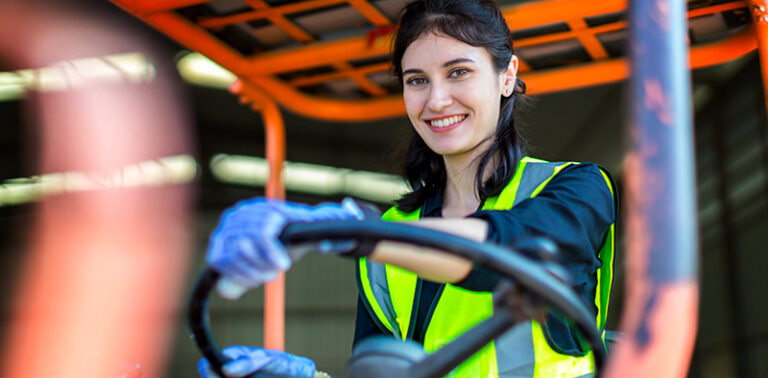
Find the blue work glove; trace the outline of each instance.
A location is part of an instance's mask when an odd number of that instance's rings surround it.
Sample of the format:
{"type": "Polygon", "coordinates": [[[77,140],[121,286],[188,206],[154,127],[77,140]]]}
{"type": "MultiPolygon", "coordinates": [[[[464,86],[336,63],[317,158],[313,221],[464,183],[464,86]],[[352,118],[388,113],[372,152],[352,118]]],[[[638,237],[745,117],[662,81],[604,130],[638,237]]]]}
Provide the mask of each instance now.
{"type": "MultiPolygon", "coordinates": [[[[282,375],[304,377],[314,377],[316,369],[315,363],[311,359],[304,357],[296,356],[286,352],[255,347],[239,346],[230,346],[222,351],[224,355],[233,360],[231,360],[222,367],[222,372],[228,377],[244,377],[254,372],[259,371],[282,375]]],[[[211,367],[207,359],[203,358],[198,364],[198,370],[202,378],[215,378],[219,377],[211,367]]]]}
{"type": "MultiPolygon", "coordinates": [[[[288,269],[292,263],[291,258],[278,238],[284,227],[290,223],[319,221],[363,219],[363,212],[353,199],[345,199],[341,204],[329,203],[312,206],[276,200],[259,198],[239,202],[224,213],[217,228],[211,236],[206,257],[207,263],[223,276],[217,287],[222,296],[232,299],[237,298],[248,289],[253,288],[276,278],[279,273],[288,269]]],[[[328,253],[343,253],[354,247],[354,242],[340,242],[322,243],[319,252],[328,253]]]]}

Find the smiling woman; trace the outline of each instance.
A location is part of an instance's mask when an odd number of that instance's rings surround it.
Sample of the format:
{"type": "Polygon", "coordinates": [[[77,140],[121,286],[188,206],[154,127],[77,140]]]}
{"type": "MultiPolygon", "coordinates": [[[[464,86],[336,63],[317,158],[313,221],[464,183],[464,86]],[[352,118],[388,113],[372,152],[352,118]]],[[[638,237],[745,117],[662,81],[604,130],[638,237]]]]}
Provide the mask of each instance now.
{"type": "MultiPolygon", "coordinates": [[[[392,221],[416,221],[415,225],[434,228],[471,238],[512,246],[530,236],[544,236],[555,241],[560,249],[558,260],[570,273],[571,283],[587,304],[592,302],[599,329],[604,327],[612,275],[613,233],[616,207],[610,175],[594,164],[550,163],[525,156],[525,141],[514,125],[514,107],[525,91],[525,84],[517,78],[518,62],[507,23],[491,1],[427,0],[410,2],[403,15],[392,51],[393,71],[402,84],[405,105],[413,130],[406,158],[406,176],[412,188],[382,218],[392,221]]],[[[359,272],[384,271],[387,281],[378,282],[376,273],[360,273],[361,293],[355,343],[379,333],[394,334],[420,342],[429,353],[438,349],[492,314],[491,293],[498,280],[493,273],[467,265],[416,261],[413,249],[381,242],[368,259],[361,259],[359,272]],[[370,261],[374,260],[407,268],[418,276],[370,261]],[[375,285],[388,288],[387,294],[373,295],[375,285]],[[388,312],[379,303],[392,303],[393,314],[382,316],[388,312]],[[397,324],[389,324],[387,319],[398,319],[397,324]]],[[[554,314],[548,314],[543,322],[530,321],[509,332],[455,369],[455,376],[581,376],[595,370],[590,356],[580,345],[578,333],[554,314]]]]}
{"type": "MultiPolygon", "coordinates": [[[[491,0],[415,0],[406,5],[392,50],[393,70],[402,85],[406,110],[414,131],[406,155],[405,176],[412,188],[381,218],[451,233],[471,239],[512,247],[530,237],[547,237],[560,248],[556,259],[568,273],[571,286],[592,309],[598,329],[604,330],[611,287],[616,206],[614,185],[608,173],[596,165],[571,162],[552,163],[525,156],[525,142],[515,127],[513,113],[517,100],[526,88],[517,78],[518,60],[514,54],[510,30],[502,15],[491,0]]],[[[372,245],[364,243],[353,249],[338,245],[322,251],[358,258],[359,296],[354,344],[381,334],[416,341],[428,352],[436,351],[493,314],[492,292],[500,278],[492,272],[434,250],[385,241],[372,245]]],[[[276,237],[288,223],[362,218],[361,209],[348,201],[311,207],[291,203],[246,200],[225,213],[211,239],[207,261],[227,279],[246,287],[255,287],[290,265],[285,250],[276,237]]],[[[543,318],[520,323],[457,367],[451,376],[468,377],[580,376],[594,372],[594,360],[571,324],[554,312],[543,318]]],[[[314,364],[287,354],[274,355],[255,347],[237,355],[231,348],[235,361],[224,366],[223,373],[235,376],[247,374],[257,365],[267,372],[279,374],[314,371],[314,364]]],[[[212,375],[203,361],[203,376],[212,375]]]]}
{"type": "Polygon", "coordinates": [[[403,94],[408,116],[416,132],[411,139],[408,150],[406,166],[409,182],[414,190],[397,202],[402,209],[412,211],[419,207],[429,195],[433,195],[446,175],[459,179],[464,190],[454,190],[449,179],[447,199],[465,210],[465,215],[473,210],[487,197],[497,195],[510,180],[518,160],[525,154],[525,141],[515,128],[513,113],[517,98],[524,93],[524,84],[517,79],[518,59],[515,55],[510,30],[501,14],[493,3],[452,1],[419,1],[411,4],[404,13],[392,52],[393,71],[403,85],[403,94]],[[470,171],[477,173],[473,176],[465,173],[470,171]],[[475,197],[475,185],[480,190],[475,197]]]}
{"type": "MultiPolygon", "coordinates": [[[[403,65],[404,100],[409,118],[417,134],[435,154],[442,157],[448,175],[458,179],[465,170],[476,171],[475,167],[482,155],[491,152],[489,148],[493,141],[499,119],[500,108],[498,104],[501,98],[509,96],[516,81],[517,59],[512,55],[506,68],[499,72],[494,67],[491,56],[485,48],[473,46],[453,38],[430,32],[407,47],[402,59],[403,65]]],[[[464,191],[457,188],[448,188],[448,199],[458,204],[465,202],[469,211],[477,208],[478,199],[472,191],[464,191]],[[464,198],[449,198],[463,192],[469,195],[464,198]]],[[[461,184],[457,181],[450,180],[451,184],[461,184]]]]}
{"type": "Polygon", "coordinates": [[[502,96],[515,81],[517,60],[513,58],[505,71],[497,73],[492,64],[490,54],[483,48],[475,47],[449,37],[431,34],[419,39],[409,46],[402,59],[404,67],[420,67],[404,69],[404,100],[409,118],[415,129],[431,150],[454,161],[470,162],[487,148],[497,127],[499,107],[491,98],[502,96]]]}

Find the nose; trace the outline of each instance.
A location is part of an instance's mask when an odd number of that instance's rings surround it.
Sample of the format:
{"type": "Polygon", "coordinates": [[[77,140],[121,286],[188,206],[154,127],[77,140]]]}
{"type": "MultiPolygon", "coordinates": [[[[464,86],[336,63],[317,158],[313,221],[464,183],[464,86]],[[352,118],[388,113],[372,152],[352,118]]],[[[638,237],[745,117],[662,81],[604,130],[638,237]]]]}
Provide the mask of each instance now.
{"type": "Polygon", "coordinates": [[[438,83],[433,83],[430,87],[430,92],[428,101],[427,106],[431,112],[438,113],[453,102],[453,99],[451,93],[445,85],[438,83]]]}

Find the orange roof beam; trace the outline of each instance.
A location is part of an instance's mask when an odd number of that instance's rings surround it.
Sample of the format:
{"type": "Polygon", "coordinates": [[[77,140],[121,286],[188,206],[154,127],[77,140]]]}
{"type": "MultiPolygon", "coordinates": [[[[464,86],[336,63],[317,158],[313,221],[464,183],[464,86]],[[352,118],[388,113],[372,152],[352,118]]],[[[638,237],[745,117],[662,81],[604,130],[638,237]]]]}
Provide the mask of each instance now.
{"type": "MultiPolygon", "coordinates": [[[[264,54],[251,58],[244,65],[240,61],[230,65],[232,55],[240,55],[230,49],[223,47],[221,43],[196,25],[170,12],[150,13],[206,2],[201,0],[111,0],[119,5],[136,14],[154,27],[190,48],[209,56],[236,74],[271,74],[309,68],[324,64],[331,65],[339,61],[388,55],[388,42],[370,45],[366,35],[345,40],[312,45],[285,51],[264,54]],[[225,52],[221,49],[231,50],[225,52]]],[[[520,29],[541,24],[525,18],[533,14],[549,14],[546,18],[538,15],[537,19],[547,22],[564,22],[575,17],[586,17],[604,14],[606,3],[609,10],[621,11],[626,2],[619,0],[603,0],[581,1],[575,8],[573,2],[562,0],[552,0],[535,3],[537,9],[531,9],[531,3],[507,8],[503,11],[509,23],[516,29],[520,29]],[[568,3],[568,11],[559,8],[568,3]]],[[[347,0],[314,0],[230,16],[239,18],[231,22],[243,22],[258,18],[264,18],[280,9],[276,15],[298,12],[316,7],[338,4],[347,0]]],[[[220,17],[200,21],[200,26],[207,28],[225,25],[220,17]]]]}
{"type": "Polygon", "coordinates": [[[348,78],[352,79],[360,88],[368,94],[374,96],[382,96],[388,94],[385,90],[377,85],[367,78],[367,75],[356,70],[349,64],[345,62],[337,63],[335,66],[338,70],[344,72],[348,78]]]}
{"type": "Polygon", "coordinates": [[[281,29],[287,34],[299,42],[306,43],[314,41],[315,39],[314,37],[302,29],[297,25],[281,16],[270,16],[268,20],[281,29]]]}
{"type": "Polygon", "coordinates": [[[333,80],[360,75],[367,75],[372,73],[388,71],[391,67],[389,63],[381,63],[379,64],[371,65],[358,68],[349,67],[347,71],[336,72],[302,77],[290,80],[289,83],[294,86],[299,87],[314,85],[333,80]]]}
{"type": "Polygon", "coordinates": [[[615,22],[589,28],[578,32],[573,30],[543,35],[534,37],[522,38],[515,41],[515,47],[522,47],[538,45],[555,42],[576,38],[582,33],[588,33],[594,35],[626,29],[626,22],[622,21],[615,22]]]}
{"type": "MultiPolygon", "coordinates": [[[[611,59],[580,65],[573,65],[557,69],[529,73],[522,76],[528,87],[530,93],[537,95],[559,91],[575,89],[614,82],[626,79],[630,73],[626,60],[622,59],[611,59]]],[[[733,36],[729,39],[691,48],[689,61],[691,69],[706,67],[726,62],[745,55],[758,47],[754,27],[750,27],[733,36]]]]}
{"type": "MultiPolygon", "coordinates": [[[[373,44],[364,36],[340,41],[313,44],[297,49],[263,54],[257,57],[247,58],[225,45],[198,26],[171,12],[163,12],[141,16],[146,22],[190,48],[212,58],[238,76],[247,78],[272,95],[282,105],[298,113],[328,120],[354,121],[385,118],[404,114],[400,96],[392,96],[382,99],[359,101],[345,101],[321,99],[303,94],[296,89],[268,75],[326,65],[333,65],[346,61],[387,55],[389,34],[373,44]]],[[[535,72],[523,75],[533,93],[538,94],[606,83],[624,79],[627,74],[621,61],[604,61],[596,63],[572,66],[562,69],[535,72]],[[599,74],[584,75],[596,67],[601,67],[599,74]],[[575,75],[564,72],[569,71],[581,74],[575,75]]],[[[753,29],[728,39],[710,46],[702,46],[691,48],[691,61],[693,68],[720,63],[745,54],[757,47],[753,29]]],[[[745,2],[736,2],[689,12],[689,16],[698,16],[747,6],[745,2]]],[[[593,0],[580,2],[579,12],[569,12],[571,21],[575,13],[583,14],[598,4],[609,3],[614,5],[622,1],[593,0]]],[[[514,14],[510,22],[516,22],[517,18],[525,15],[530,4],[505,9],[505,15],[514,14]]],[[[135,4],[137,0],[112,0],[128,8],[135,4]]],[[[549,7],[558,4],[562,4],[562,0],[553,0],[534,4],[549,7]]],[[[618,24],[591,28],[589,32],[617,28],[618,24]]],[[[596,14],[605,14],[604,9],[596,14]]],[[[513,24],[521,27],[525,25],[513,24]]]]}
{"type": "Polygon", "coordinates": [[[758,52],[761,68],[766,106],[768,109],[768,2],[765,0],[750,0],[750,11],[751,11],[756,30],[756,36],[759,46],[758,52]]]}
{"type": "Polygon", "coordinates": [[[589,55],[594,60],[598,60],[608,58],[608,54],[603,46],[597,38],[594,32],[591,32],[589,27],[583,19],[575,19],[577,20],[572,20],[567,23],[571,30],[577,37],[589,55]]]}
{"type": "Polygon", "coordinates": [[[247,62],[243,69],[244,73],[259,75],[293,71],[311,68],[324,65],[332,65],[338,62],[384,56],[389,54],[388,43],[375,44],[371,45],[366,36],[358,37],[340,41],[314,44],[295,49],[276,52],[267,52],[255,57],[248,58],[247,62]]]}
{"type": "Polygon", "coordinates": [[[111,0],[132,13],[139,15],[158,12],[169,11],[176,9],[200,4],[212,1],[210,0],[111,0]]]}
{"type": "Polygon", "coordinates": [[[707,44],[702,46],[692,47],[690,50],[690,66],[692,69],[710,66],[726,62],[745,55],[757,49],[758,45],[755,27],[751,26],[726,40],[707,44]]]}
{"type": "MultiPolygon", "coordinates": [[[[170,12],[161,12],[148,15],[138,15],[143,21],[181,44],[210,58],[226,68],[237,76],[243,73],[242,67],[246,59],[242,54],[222,43],[205,30],[174,13],[170,12]]],[[[114,3],[126,9],[130,9],[135,0],[110,0],[114,3]]]]}
{"type": "MultiPolygon", "coordinates": [[[[515,47],[523,47],[548,43],[556,42],[573,38],[577,38],[582,34],[587,33],[595,35],[619,30],[623,30],[627,28],[627,23],[624,21],[619,21],[586,28],[581,27],[577,32],[572,25],[572,30],[568,31],[527,38],[521,38],[515,41],[515,47]]],[[[688,19],[747,7],[744,1],[735,2],[711,6],[688,11],[688,19]]]]}
{"type": "MultiPolygon", "coordinates": [[[[595,36],[602,33],[625,29],[627,22],[619,21],[589,28],[583,20],[573,20],[568,23],[572,30],[538,37],[522,38],[514,43],[517,48],[553,42],[575,38],[579,38],[593,60],[608,58],[608,55],[603,46],[595,36]]],[[[746,7],[745,2],[734,2],[688,11],[689,18],[697,17],[746,7]]],[[[331,73],[301,78],[293,80],[291,84],[298,87],[316,84],[346,76],[351,77],[351,75],[340,73],[331,73]]],[[[389,70],[388,63],[374,66],[370,71],[366,66],[366,73],[389,70]]],[[[531,67],[526,64],[521,64],[520,69],[521,73],[531,71],[531,67]]]]}
{"type": "MultiPolygon", "coordinates": [[[[191,48],[213,58],[236,74],[254,74],[261,75],[305,69],[325,64],[332,65],[338,62],[388,55],[388,41],[371,45],[366,36],[325,43],[315,44],[295,49],[263,54],[245,60],[237,59],[237,63],[232,62],[231,55],[240,56],[237,52],[225,47],[206,32],[195,25],[171,13],[162,13],[143,17],[148,23],[191,48]],[[222,53],[222,48],[230,51],[222,53]]],[[[564,20],[572,20],[574,15],[587,17],[605,13],[598,5],[607,3],[612,11],[625,2],[616,0],[580,1],[578,10],[564,20]]],[[[530,20],[522,19],[532,13],[532,3],[504,9],[504,14],[514,29],[521,29],[530,24],[530,20]]],[[[746,2],[735,2],[697,10],[689,12],[689,16],[694,17],[716,12],[746,7],[746,2]]],[[[521,39],[515,45],[521,47],[527,46],[534,42],[539,43],[576,37],[572,31],[551,36],[533,37],[536,39],[521,39]]],[[[618,30],[625,26],[624,21],[590,28],[597,33],[618,30]]],[[[534,3],[541,8],[556,8],[563,0],[553,0],[546,2],[534,3]]],[[[140,1],[134,0],[113,0],[128,9],[140,1]]],[[[549,17],[539,21],[551,21],[556,19],[549,17]]],[[[319,0],[336,3],[342,0],[319,0]]],[[[308,3],[296,3],[289,6],[294,6],[308,3]]],[[[567,22],[557,17],[557,22],[567,22]]]]}
{"type": "Polygon", "coordinates": [[[507,22],[513,30],[525,29],[545,25],[557,23],[564,23],[569,20],[578,19],[582,19],[590,17],[625,11],[627,7],[627,0],[598,0],[584,1],[562,0],[548,0],[550,1],[533,2],[516,5],[502,9],[502,12],[507,22]]]}
{"type": "Polygon", "coordinates": [[[378,9],[366,0],[348,0],[348,3],[352,6],[366,18],[370,22],[374,25],[379,27],[391,25],[392,23],[389,19],[382,14],[378,9]]]}
{"type": "MultiPolygon", "coordinates": [[[[284,18],[284,15],[275,14],[277,15],[273,15],[267,16],[267,19],[290,36],[300,42],[309,42],[314,41],[314,37],[290,21],[284,18]]],[[[262,0],[243,0],[256,11],[268,9],[271,7],[262,0]]]]}
{"type": "Polygon", "coordinates": [[[736,9],[749,7],[745,1],[734,2],[709,6],[689,11],[687,14],[689,19],[706,15],[728,11],[736,9]]]}
{"type": "MultiPolygon", "coordinates": [[[[364,0],[319,0],[308,2],[291,4],[284,6],[272,7],[260,0],[246,0],[249,5],[254,8],[253,12],[242,13],[234,15],[204,19],[200,20],[199,24],[204,27],[209,28],[215,28],[240,22],[245,22],[253,20],[266,18],[296,40],[305,43],[315,41],[314,37],[302,29],[297,25],[283,17],[287,14],[308,10],[339,3],[347,2],[357,10],[375,26],[384,26],[391,25],[391,22],[372,5],[364,0]]],[[[374,84],[369,82],[367,88],[372,89],[374,84]]]]}
{"type": "MultiPolygon", "coordinates": [[[[246,71],[256,74],[267,74],[299,70],[326,64],[331,65],[337,61],[359,59],[387,55],[388,51],[389,41],[371,46],[365,36],[361,36],[340,41],[331,42],[271,53],[262,54],[256,57],[250,58],[246,71]]],[[[559,22],[566,23],[577,17],[585,18],[624,10],[625,1],[615,0],[598,0],[577,2],[560,0],[549,1],[526,4],[505,8],[503,12],[511,28],[517,30],[559,22]],[[567,13],[558,7],[564,4],[569,4],[566,8],[571,10],[567,13]],[[525,17],[538,15],[535,23],[525,17]],[[556,9],[554,16],[549,12],[556,9]],[[599,6],[604,4],[605,10],[599,6]]],[[[515,47],[521,47],[575,38],[588,30],[591,34],[596,34],[624,29],[627,25],[623,20],[582,30],[578,32],[571,31],[538,37],[526,38],[516,41],[515,47]]],[[[740,1],[696,10],[689,12],[689,17],[696,17],[708,14],[746,7],[746,2],[740,1]]],[[[383,38],[392,39],[392,34],[383,38]]]]}
{"type": "MultiPolygon", "coordinates": [[[[324,64],[331,65],[336,62],[344,60],[349,60],[388,55],[389,40],[379,44],[371,45],[365,35],[353,38],[276,52],[263,54],[249,59],[248,65],[244,68],[247,72],[260,75],[304,69],[324,64]]],[[[605,5],[610,10],[622,11],[626,1],[616,0],[597,0],[576,2],[561,0],[551,0],[534,3],[537,9],[531,9],[530,3],[506,8],[502,10],[508,22],[514,30],[556,22],[565,22],[576,17],[587,17],[605,14],[605,5]],[[537,14],[536,18],[547,22],[532,22],[527,18],[537,14]],[[560,8],[567,4],[566,11],[560,8]],[[550,14],[542,18],[541,14],[550,14]],[[553,18],[552,14],[558,16],[553,18]]],[[[383,38],[392,39],[391,34],[383,38]]]]}
{"type": "MultiPolygon", "coordinates": [[[[296,113],[319,119],[334,121],[365,121],[400,116],[406,113],[401,96],[390,96],[370,100],[350,101],[318,98],[304,94],[290,85],[268,76],[258,77],[254,76],[248,79],[248,84],[269,93],[284,107],[296,113]]],[[[525,74],[520,76],[526,83],[531,94],[536,95],[615,82],[626,79],[630,72],[626,61],[622,59],[611,59],[586,64],[574,65],[563,68],[525,74]]],[[[742,56],[756,49],[757,45],[754,28],[747,28],[727,40],[690,48],[690,68],[699,68],[723,63],[742,56]]]]}
{"type": "MultiPolygon", "coordinates": [[[[285,5],[263,8],[252,11],[225,16],[205,18],[199,20],[200,25],[206,28],[220,27],[243,22],[247,22],[260,19],[265,19],[277,16],[282,17],[286,15],[312,10],[344,3],[348,3],[352,0],[314,0],[294,3],[285,5]]],[[[369,7],[373,9],[365,9],[370,14],[374,11],[378,12],[373,7],[369,7]]],[[[380,18],[384,16],[379,13],[380,18]]],[[[359,10],[364,7],[359,8],[355,7],[359,10]]]]}
{"type": "Polygon", "coordinates": [[[306,116],[324,120],[350,122],[390,118],[405,114],[405,108],[401,95],[395,95],[366,100],[358,100],[352,101],[320,98],[304,94],[286,83],[268,76],[262,77],[253,77],[243,80],[243,88],[239,94],[248,96],[249,88],[254,88],[270,94],[278,103],[292,112],[306,116]]]}

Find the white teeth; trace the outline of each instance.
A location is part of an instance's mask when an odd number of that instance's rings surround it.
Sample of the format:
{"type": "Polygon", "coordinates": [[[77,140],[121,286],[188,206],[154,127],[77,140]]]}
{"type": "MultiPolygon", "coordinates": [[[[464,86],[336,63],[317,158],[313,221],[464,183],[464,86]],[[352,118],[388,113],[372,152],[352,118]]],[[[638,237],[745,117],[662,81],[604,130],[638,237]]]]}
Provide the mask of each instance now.
{"type": "Polygon", "coordinates": [[[453,116],[451,117],[435,120],[430,121],[430,123],[433,127],[437,127],[440,128],[449,126],[459,122],[464,119],[464,116],[453,116]]]}

